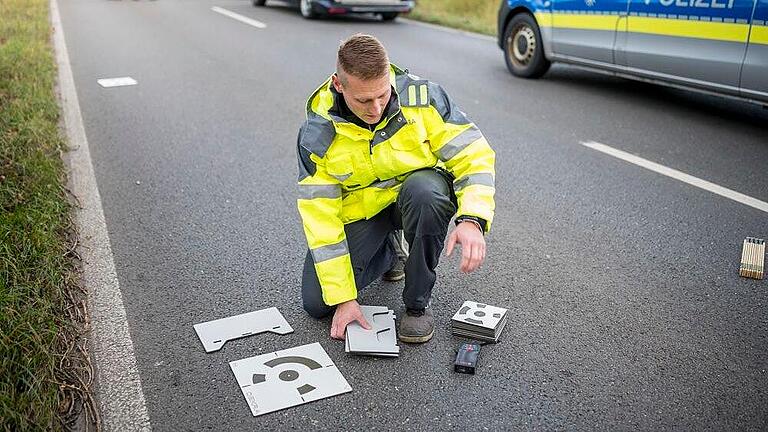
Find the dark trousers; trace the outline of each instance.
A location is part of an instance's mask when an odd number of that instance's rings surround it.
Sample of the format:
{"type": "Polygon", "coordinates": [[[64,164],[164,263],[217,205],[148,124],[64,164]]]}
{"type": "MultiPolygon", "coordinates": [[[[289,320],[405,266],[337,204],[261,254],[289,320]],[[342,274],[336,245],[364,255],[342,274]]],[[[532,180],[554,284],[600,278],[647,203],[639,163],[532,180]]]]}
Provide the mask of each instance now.
{"type": "MultiPolygon", "coordinates": [[[[389,238],[392,231],[402,229],[409,246],[409,253],[405,266],[405,286],[403,292],[403,301],[408,309],[423,309],[428,305],[436,278],[436,268],[443,248],[449,222],[456,211],[456,200],[452,187],[452,180],[447,173],[433,169],[423,169],[410,174],[403,183],[397,201],[370,219],[358,221],[344,226],[357,288],[362,289],[380,277],[396,263],[397,254],[389,238]]],[[[333,313],[334,307],[325,305],[311,254],[308,252],[305,259],[302,281],[302,297],[304,309],[313,317],[320,318],[333,313]]]]}

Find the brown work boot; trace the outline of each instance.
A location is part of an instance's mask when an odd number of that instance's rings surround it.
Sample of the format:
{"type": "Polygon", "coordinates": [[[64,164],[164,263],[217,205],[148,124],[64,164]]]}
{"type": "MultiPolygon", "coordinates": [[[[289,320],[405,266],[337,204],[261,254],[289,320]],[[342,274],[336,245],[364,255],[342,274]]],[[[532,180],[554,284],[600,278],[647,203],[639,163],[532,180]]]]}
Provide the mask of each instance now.
{"type": "Polygon", "coordinates": [[[406,343],[422,343],[426,342],[432,338],[434,331],[434,317],[429,309],[425,309],[421,311],[406,309],[406,313],[400,318],[400,326],[398,334],[399,339],[406,343]]]}
{"type": "Polygon", "coordinates": [[[393,267],[382,275],[382,280],[389,282],[394,282],[402,280],[405,276],[404,267],[405,269],[405,263],[401,259],[397,259],[393,267]]]}

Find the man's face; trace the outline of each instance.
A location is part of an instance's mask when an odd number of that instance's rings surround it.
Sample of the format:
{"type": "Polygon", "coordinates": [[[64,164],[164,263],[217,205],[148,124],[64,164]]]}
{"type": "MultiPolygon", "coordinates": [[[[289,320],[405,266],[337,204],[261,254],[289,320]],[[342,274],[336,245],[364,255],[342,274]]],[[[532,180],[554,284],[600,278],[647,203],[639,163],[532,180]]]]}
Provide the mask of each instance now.
{"type": "Polygon", "coordinates": [[[362,80],[340,71],[341,77],[337,75],[333,75],[332,79],[335,89],[342,94],[347,105],[354,114],[359,118],[369,124],[376,124],[381,120],[391,95],[391,87],[388,73],[382,77],[369,80],[362,80]]]}

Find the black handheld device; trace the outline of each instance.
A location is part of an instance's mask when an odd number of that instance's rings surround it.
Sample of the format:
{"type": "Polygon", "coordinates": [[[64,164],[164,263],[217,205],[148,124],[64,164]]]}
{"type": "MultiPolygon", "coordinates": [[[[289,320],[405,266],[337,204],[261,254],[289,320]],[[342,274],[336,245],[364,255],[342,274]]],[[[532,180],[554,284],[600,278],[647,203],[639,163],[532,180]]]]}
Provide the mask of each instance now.
{"type": "Polygon", "coordinates": [[[476,367],[481,346],[477,343],[462,343],[457,353],[456,359],[454,363],[454,371],[460,373],[475,374],[476,367]]]}

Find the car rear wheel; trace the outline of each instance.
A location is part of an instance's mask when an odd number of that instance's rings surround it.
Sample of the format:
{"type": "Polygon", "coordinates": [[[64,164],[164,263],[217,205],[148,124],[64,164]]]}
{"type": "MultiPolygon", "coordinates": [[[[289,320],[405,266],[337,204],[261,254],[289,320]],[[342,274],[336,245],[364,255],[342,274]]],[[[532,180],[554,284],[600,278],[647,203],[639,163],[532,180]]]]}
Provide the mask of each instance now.
{"type": "Polygon", "coordinates": [[[300,0],[300,11],[302,16],[307,19],[313,19],[317,17],[317,13],[314,11],[313,6],[311,0],[300,0]]]}
{"type": "Polygon", "coordinates": [[[529,78],[537,78],[543,75],[549,68],[551,64],[545,57],[539,28],[534,18],[529,13],[521,13],[514,16],[507,25],[504,35],[504,55],[507,66],[511,73],[518,77],[529,78]]]}
{"type": "Polygon", "coordinates": [[[395,19],[399,14],[398,12],[384,12],[386,13],[382,13],[381,16],[383,21],[391,21],[395,19]]]}
{"type": "Polygon", "coordinates": [[[266,2],[266,0],[252,0],[252,2],[253,6],[257,7],[262,6],[264,6],[266,2]]]}

